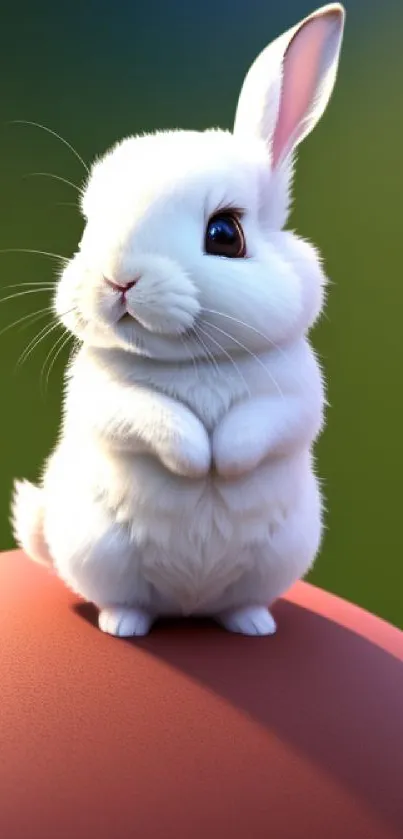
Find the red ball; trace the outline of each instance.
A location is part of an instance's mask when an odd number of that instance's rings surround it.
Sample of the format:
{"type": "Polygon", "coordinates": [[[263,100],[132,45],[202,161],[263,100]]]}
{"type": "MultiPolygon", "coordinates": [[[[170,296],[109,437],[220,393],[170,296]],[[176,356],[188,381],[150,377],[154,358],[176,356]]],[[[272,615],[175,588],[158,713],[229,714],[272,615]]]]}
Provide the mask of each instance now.
{"type": "Polygon", "coordinates": [[[403,833],[403,633],[371,615],[308,584],[300,583],[272,609],[279,626],[275,637],[251,638],[232,635],[208,621],[177,620],[158,623],[147,638],[128,641],[104,635],[96,628],[96,610],[70,593],[53,573],[28,561],[20,551],[0,555],[0,836],[9,839],[221,839],[400,839],[403,833]]]}

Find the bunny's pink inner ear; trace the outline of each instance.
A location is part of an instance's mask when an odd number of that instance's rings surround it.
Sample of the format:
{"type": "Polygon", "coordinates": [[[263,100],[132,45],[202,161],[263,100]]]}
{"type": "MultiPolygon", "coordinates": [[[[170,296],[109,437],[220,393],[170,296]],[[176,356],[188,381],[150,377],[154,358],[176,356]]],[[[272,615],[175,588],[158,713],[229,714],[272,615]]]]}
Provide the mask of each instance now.
{"type": "Polygon", "coordinates": [[[284,154],[301,141],[306,134],[314,127],[326,105],[334,83],[334,78],[328,80],[328,91],[322,89],[331,70],[338,57],[337,43],[340,30],[340,12],[332,12],[309,19],[296,33],[288,46],[283,59],[282,84],[278,116],[272,139],[272,164],[274,168],[284,154]]]}

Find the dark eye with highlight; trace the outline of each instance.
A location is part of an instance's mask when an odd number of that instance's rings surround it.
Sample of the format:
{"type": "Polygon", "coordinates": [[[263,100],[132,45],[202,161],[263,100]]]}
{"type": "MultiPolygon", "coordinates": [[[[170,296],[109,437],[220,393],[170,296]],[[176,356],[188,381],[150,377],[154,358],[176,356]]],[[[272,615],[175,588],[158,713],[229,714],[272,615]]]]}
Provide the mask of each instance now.
{"type": "Polygon", "coordinates": [[[243,258],[246,254],[246,245],[243,230],[238,215],[232,212],[227,211],[218,213],[209,219],[205,236],[205,251],[207,254],[230,258],[243,258]]]}

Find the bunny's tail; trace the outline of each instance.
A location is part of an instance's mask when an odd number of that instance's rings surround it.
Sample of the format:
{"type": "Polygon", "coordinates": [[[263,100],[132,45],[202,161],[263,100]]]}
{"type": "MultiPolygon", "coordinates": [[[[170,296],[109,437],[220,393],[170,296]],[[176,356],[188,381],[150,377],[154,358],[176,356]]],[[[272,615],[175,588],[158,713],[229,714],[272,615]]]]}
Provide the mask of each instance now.
{"type": "Polygon", "coordinates": [[[44,514],[42,490],[36,486],[24,480],[25,481],[15,481],[11,512],[11,524],[14,537],[17,543],[31,559],[41,564],[52,565],[53,561],[44,537],[43,526],[43,518],[44,514]]]}

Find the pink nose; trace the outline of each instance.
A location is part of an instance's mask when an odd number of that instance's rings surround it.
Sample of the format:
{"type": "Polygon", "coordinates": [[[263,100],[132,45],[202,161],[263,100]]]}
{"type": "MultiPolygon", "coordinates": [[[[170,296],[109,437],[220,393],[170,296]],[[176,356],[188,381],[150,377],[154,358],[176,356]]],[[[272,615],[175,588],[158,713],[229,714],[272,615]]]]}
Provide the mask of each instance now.
{"type": "Polygon", "coordinates": [[[135,286],[138,281],[139,277],[136,277],[134,280],[130,281],[125,284],[118,284],[104,277],[106,283],[114,290],[121,293],[125,294],[128,290],[135,286]]]}

